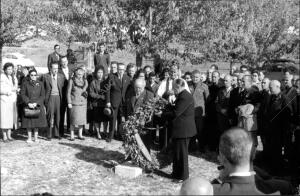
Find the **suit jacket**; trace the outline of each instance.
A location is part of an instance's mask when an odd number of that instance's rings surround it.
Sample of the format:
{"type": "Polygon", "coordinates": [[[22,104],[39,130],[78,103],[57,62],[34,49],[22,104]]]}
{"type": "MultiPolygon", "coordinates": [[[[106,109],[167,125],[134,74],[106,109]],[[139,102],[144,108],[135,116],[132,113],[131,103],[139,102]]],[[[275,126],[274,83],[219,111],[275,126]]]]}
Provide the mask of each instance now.
{"type": "MultiPolygon", "coordinates": [[[[41,79],[43,83],[45,90],[45,104],[47,105],[51,94],[52,86],[52,81],[51,74],[49,73],[45,74],[44,74],[41,79]]],[[[57,74],[57,82],[60,98],[62,99],[67,96],[66,95],[67,92],[65,91],[63,91],[63,89],[65,82],[66,79],[65,78],[62,74],[58,73],[57,74]]]]}
{"type": "Polygon", "coordinates": [[[153,93],[155,94],[153,95],[156,95],[159,85],[156,81],[152,87],[151,85],[148,81],[146,86],[149,87],[146,89],[148,89],[153,93]]]}
{"type": "Polygon", "coordinates": [[[106,103],[111,103],[112,107],[116,108],[125,103],[125,97],[127,89],[130,83],[130,78],[125,74],[123,74],[122,83],[121,81],[118,77],[118,74],[110,74],[107,79],[109,81],[107,81],[110,87],[108,89],[106,95],[106,103]]]}
{"type": "Polygon", "coordinates": [[[193,97],[187,90],[183,90],[182,92],[178,94],[177,99],[176,97],[175,106],[171,109],[174,109],[170,112],[167,112],[162,115],[162,118],[171,118],[172,120],[172,138],[188,138],[192,137],[197,134],[196,133],[195,117],[194,112],[194,101],[193,97]]]}
{"type": "MultiPolygon", "coordinates": [[[[68,77],[70,79],[67,79],[67,78],[61,67],[58,69],[58,73],[59,73],[64,76],[65,80],[64,79],[64,84],[62,88],[62,92],[66,92],[68,87],[68,82],[72,77],[75,69],[69,65],[68,66],[69,70],[68,77]]],[[[62,102],[65,104],[67,104],[67,93],[63,93],[62,96],[62,102]]]]}
{"type": "Polygon", "coordinates": [[[238,116],[239,115],[235,112],[235,108],[237,108],[240,104],[241,106],[241,92],[240,94],[241,89],[238,87],[235,88],[231,90],[233,91],[230,92],[229,105],[229,117],[232,121],[232,126],[237,126],[238,116]]]}
{"type": "Polygon", "coordinates": [[[59,54],[58,57],[54,51],[53,53],[49,54],[48,57],[47,65],[49,70],[50,70],[50,67],[52,63],[58,63],[59,65],[61,56],[59,54]]]}
{"type": "Polygon", "coordinates": [[[110,61],[110,55],[108,53],[104,53],[102,56],[100,53],[96,53],[94,56],[94,62],[95,70],[101,66],[105,67],[104,68],[105,73],[108,74],[108,67],[109,67],[111,62],[110,61]]]}
{"type": "Polygon", "coordinates": [[[255,177],[253,176],[245,176],[241,177],[236,176],[233,176],[225,178],[222,184],[213,184],[214,191],[214,195],[265,195],[257,189],[255,182],[255,177]]]}
{"type": "Polygon", "coordinates": [[[154,94],[152,92],[145,89],[143,93],[137,98],[134,92],[132,92],[130,96],[127,97],[126,102],[126,108],[125,112],[126,116],[127,117],[134,114],[135,111],[140,107],[145,104],[154,97],[154,94]]]}
{"type": "Polygon", "coordinates": [[[223,87],[219,90],[216,100],[216,111],[221,114],[225,116],[228,116],[229,112],[229,104],[230,94],[232,90],[233,89],[229,89],[229,91],[227,91],[225,87],[223,87]],[[225,109],[226,111],[226,113],[222,113],[221,109],[225,109]]]}
{"type": "Polygon", "coordinates": [[[271,95],[269,91],[263,90],[260,93],[260,107],[258,112],[257,115],[258,131],[259,131],[258,133],[259,135],[263,135],[265,134],[266,126],[266,118],[265,113],[267,105],[269,102],[270,97],[271,95]]]}
{"type": "Polygon", "coordinates": [[[207,102],[207,100],[209,96],[209,92],[208,87],[205,83],[199,82],[194,86],[193,84],[189,85],[190,87],[191,93],[194,99],[195,107],[195,115],[196,117],[201,116],[205,116],[205,106],[207,102]]]}
{"type": "Polygon", "coordinates": [[[289,87],[291,88],[286,88],[283,92],[283,93],[288,99],[288,103],[291,109],[291,111],[292,115],[291,113],[293,120],[297,115],[297,91],[295,87],[289,87]]]}
{"type": "Polygon", "coordinates": [[[271,95],[271,96],[268,103],[267,104],[266,109],[264,113],[266,121],[265,121],[267,128],[267,130],[266,128],[267,133],[272,133],[270,134],[275,135],[283,141],[282,137],[288,129],[289,125],[291,121],[291,109],[289,105],[288,104],[288,100],[286,96],[280,93],[279,95],[271,95]]]}

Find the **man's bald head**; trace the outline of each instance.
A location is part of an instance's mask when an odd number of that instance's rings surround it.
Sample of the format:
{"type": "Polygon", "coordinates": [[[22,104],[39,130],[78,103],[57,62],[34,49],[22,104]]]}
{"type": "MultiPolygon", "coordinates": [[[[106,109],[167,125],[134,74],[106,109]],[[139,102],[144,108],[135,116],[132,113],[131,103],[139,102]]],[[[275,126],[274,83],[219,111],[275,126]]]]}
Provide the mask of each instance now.
{"type": "Polygon", "coordinates": [[[292,83],[293,75],[285,75],[283,81],[284,81],[284,85],[288,87],[292,87],[293,84],[292,83]]]}
{"type": "Polygon", "coordinates": [[[226,76],[225,74],[224,81],[225,87],[227,88],[231,87],[232,82],[232,78],[231,75],[227,74],[226,76]]]}
{"type": "Polygon", "coordinates": [[[180,195],[213,195],[213,186],[206,180],[202,178],[198,177],[193,177],[195,178],[190,178],[183,182],[183,183],[180,190],[180,195]]]}
{"type": "Polygon", "coordinates": [[[143,93],[144,90],[146,85],[146,81],[143,79],[137,78],[139,79],[136,79],[134,83],[134,87],[136,95],[137,96],[138,96],[142,93],[143,93]]]}
{"type": "Polygon", "coordinates": [[[281,83],[277,80],[272,80],[270,83],[270,88],[271,94],[275,94],[276,95],[280,93],[281,91],[280,86],[281,88],[281,83]]]}

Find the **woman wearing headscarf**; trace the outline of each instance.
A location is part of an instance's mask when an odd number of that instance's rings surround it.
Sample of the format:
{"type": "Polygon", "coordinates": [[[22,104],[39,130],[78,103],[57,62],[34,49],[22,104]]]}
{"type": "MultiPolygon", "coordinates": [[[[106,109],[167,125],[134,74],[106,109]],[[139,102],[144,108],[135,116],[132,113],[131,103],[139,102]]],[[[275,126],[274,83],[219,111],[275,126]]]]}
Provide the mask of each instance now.
{"type": "Polygon", "coordinates": [[[34,141],[38,143],[38,134],[39,128],[42,128],[47,126],[46,116],[44,103],[45,97],[45,92],[43,84],[38,80],[37,79],[37,71],[34,69],[29,71],[29,77],[24,79],[21,88],[21,96],[23,108],[33,109],[37,109],[41,111],[39,113],[38,115],[34,117],[26,116],[25,112],[22,113],[22,128],[27,129],[28,137],[27,143],[31,143],[32,141],[32,129],[34,132],[34,141]]]}
{"type": "Polygon", "coordinates": [[[18,83],[17,78],[14,76],[13,71],[13,64],[11,63],[5,63],[3,69],[4,72],[0,74],[0,108],[1,106],[0,113],[0,129],[2,130],[3,136],[3,141],[6,142],[11,141],[13,140],[11,136],[11,131],[14,127],[17,128],[18,119],[17,116],[17,108],[16,103],[17,99],[18,83]]]}
{"type": "Polygon", "coordinates": [[[78,136],[79,139],[84,140],[82,136],[82,134],[83,128],[86,123],[87,119],[87,95],[88,97],[87,91],[88,83],[86,79],[84,77],[84,69],[80,67],[75,70],[73,78],[69,80],[68,88],[67,91],[67,95],[68,107],[70,110],[70,128],[71,136],[69,140],[74,141],[74,129],[75,127],[79,127],[78,136]]]}
{"type": "Polygon", "coordinates": [[[92,120],[94,124],[94,126],[97,132],[97,139],[101,139],[100,131],[101,125],[101,123],[103,123],[104,133],[106,133],[108,125],[108,120],[106,115],[104,115],[104,110],[106,103],[105,98],[106,88],[108,87],[104,75],[104,68],[105,67],[101,66],[95,70],[95,77],[91,83],[89,89],[89,94],[91,99],[92,111],[92,120]]]}

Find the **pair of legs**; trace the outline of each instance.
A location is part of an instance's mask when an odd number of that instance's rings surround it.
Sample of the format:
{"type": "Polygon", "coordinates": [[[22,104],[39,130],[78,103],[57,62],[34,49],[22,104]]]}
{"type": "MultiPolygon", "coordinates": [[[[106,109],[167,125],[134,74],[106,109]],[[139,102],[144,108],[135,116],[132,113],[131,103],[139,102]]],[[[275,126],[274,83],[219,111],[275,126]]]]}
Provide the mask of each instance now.
{"type": "MultiPolygon", "coordinates": [[[[74,137],[74,133],[76,125],[70,125],[70,139],[72,140],[76,139],[74,137]]],[[[79,129],[78,130],[78,137],[79,139],[83,139],[82,133],[83,131],[84,125],[78,125],[79,129]]]]}
{"type": "Polygon", "coordinates": [[[94,126],[96,130],[97,135],[97,139],[101,139],[101,134],[100,136],[101,128],[101,124],[103,124],[103,131],[106,135],[107,131],[108,125],[108,122],[94,122],[94,126]]]}
{"type": "MultiPolygon", "coordinates": [[[[32,142],[32,129],[28,128],[27,131],[28,137],[27,141],[28,143],[32,142]]],[[[36,142],[40,141],[38,139],[38,128],[33,128],[34,134],[34,141],[36,142]]]]}
{"type": "Polygon", "coordinates": [[[3,137],[3,141],[8,141],[9,139],[9,141],[13,140],[11,136],[11,129],[2,129],[3,137]]]}
{"type": "Polygon", "coordinates": [[[56,137],[60,137],[59,133],[60,117],[60,106],[61,102],[60,101],[60,97],[57,95],[51,95],[47,107],[47,115],[48,123],[50,126],[50,128],[48,130],[48,139],[51,139],[54,133],[55,138],[56,137]]]}

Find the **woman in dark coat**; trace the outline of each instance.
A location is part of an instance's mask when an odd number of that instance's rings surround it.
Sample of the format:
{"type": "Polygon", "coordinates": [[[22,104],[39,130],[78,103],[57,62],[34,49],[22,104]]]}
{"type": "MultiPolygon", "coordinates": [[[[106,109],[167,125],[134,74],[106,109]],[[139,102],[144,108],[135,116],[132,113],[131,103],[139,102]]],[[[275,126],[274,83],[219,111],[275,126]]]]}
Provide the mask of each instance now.
{"type": "Polygon", "coordinates": [[[32,130],[34,130],[34,141],[38,143],[38,128],[42,128],[47,126],[47,124],[44,106],[45,93],[43,84],[39,81],[37,79],[37,74],[36,70],[31,70],[29,73],[29,77],[24,79],[21,88],[21,97],[23,105],[23,109],[25,107],[33,108],[38,107],[41,111],[38,117],[36,118],[25,117],[24,112],[22,114],[22,128],[26,128],[28,133],[28,138],[27,142],[29,143],[32,142],[32,130]]]}
{"type": "Polygon", "coordinates": [[[107,86],[107,83],[104,76],[104,68],[105,67],[101,66],[99,68],[95,70],[95,78],[91,83],[89,89],[89,94],[91,99],[92,111],[92,122],[93,122],[97,132],[97,139],[101,139],[100,131],[101,125],[101,123],[103,123],[104,133],[108,132],[107,131],[108,124],[108,120],[107,116],[103,113],[106,103],[105,98],[105,94],[107,86]]]}

